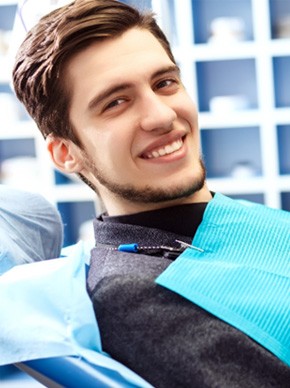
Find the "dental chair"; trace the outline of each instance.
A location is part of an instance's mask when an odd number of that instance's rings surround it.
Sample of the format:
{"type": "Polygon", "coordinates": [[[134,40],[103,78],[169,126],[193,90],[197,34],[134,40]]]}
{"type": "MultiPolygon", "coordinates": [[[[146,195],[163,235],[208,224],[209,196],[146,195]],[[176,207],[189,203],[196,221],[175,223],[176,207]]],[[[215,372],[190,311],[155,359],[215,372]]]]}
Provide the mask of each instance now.
{"type": "Polygon", "coordinates": [[[62,224],[60,216],[54,207],[41,196],[6,186],[0,184],[0,309],[1,313],[0,326],[0,366],[14,365],[47,387],[89,388],[150,387],[152,386],[126,367],[114,360],[102,350],[100,335],[92,304],[86,290],[87,265],[91,246],[84,242],[62,249],[62,224]]]}
{"type": "Polygon", "coordinates": [[[105,388],[127,388],[135,387],[146,388],[152,386],[126,367],[113,359],[102,350],[100,336],[92,305],[86,291],[86,272],[87,266],[83,259],[84,255],[84,248],[82,243],[78,243],[67,257],[15,266],[0,276],[0,309],[1,313],[0,328],[0,365],[8,365],[13,364],[22,371],[26,373],[45,386],[49,387],[88,388],[92,387],[105,388]]]}

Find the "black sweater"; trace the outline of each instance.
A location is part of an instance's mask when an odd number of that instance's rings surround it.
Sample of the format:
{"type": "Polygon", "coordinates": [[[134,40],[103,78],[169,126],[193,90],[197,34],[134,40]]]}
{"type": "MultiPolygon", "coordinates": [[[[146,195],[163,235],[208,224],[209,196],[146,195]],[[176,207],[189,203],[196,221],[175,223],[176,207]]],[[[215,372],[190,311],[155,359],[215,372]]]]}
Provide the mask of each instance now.
{"type": "Polygon", "coordinates": [[[194,387],[200,388],[207,387],[233,388],[238,387],[255,388],[270,387],[289,388],[290,376],[290,368],[269,352],[243,333],[178,295],[157,285],[154,281],[159,274],[164,271],[174,257],[164,246],[179,248],[175,240],[181,240],[190,244],[194,233],[201,220],[206,204],[196,204],[183,206],[130,216],[98,219],[94,223],[96,239],[96,247],[92,252],[91,264],[88,281],[88,289],[92,299],[101,334],[103,349],[119,361],[133,370],[157,388],[194,387]],[[143,247],[156,247],[144,249],[141,253],[129,253],[116,251],[117,246],[126,243],[136,243],[143,247]]]}

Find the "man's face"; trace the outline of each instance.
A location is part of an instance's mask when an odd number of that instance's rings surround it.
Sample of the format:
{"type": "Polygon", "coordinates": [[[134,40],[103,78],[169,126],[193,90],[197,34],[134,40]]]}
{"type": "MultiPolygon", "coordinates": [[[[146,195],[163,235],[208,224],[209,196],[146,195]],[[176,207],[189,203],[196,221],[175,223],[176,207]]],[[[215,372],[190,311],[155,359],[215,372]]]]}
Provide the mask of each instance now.
{"type": "Polygon", "coordinates": [[[71,122],[85,150],[79,153],[78,158],[83,159],[81,172],[98,190],[110,215],[137,212],[156,208],[175,203],[191,203],[203,190],[205,175],[203,165],[200,159],[199,135],[196,108],[181,83],[179,71],[156,38],[146,30],[138,29],[131,29],[118,38],[96,42],[72,58],[66,66],[65,84],[70,93],[71,101],[69,113],[71,122]]]}

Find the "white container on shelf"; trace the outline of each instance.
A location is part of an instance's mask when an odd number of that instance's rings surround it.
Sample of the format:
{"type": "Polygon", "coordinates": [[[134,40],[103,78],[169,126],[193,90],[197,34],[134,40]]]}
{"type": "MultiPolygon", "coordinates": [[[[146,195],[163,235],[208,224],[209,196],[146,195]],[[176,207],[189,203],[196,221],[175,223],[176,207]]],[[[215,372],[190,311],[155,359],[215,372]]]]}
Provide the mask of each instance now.
{"type": "Polygon", "coordinates": [[[212,20],[210,27],[211,34],[208,40],[209,43],[217,43],[221,44],[228,43],[233,43],[245,40],[245,24],[243,18],[233,17],[220,17],[212,20]]]}
{"type": "Polygon", "coordinates": [[[230,95],[226,96],[217,96],[210,99],[209,104],[210,111],[213,113],[217,113],[232,112],[237,111],[244,110],[248,109],[250,105],[247,97],[243,95],[230,95]]]}

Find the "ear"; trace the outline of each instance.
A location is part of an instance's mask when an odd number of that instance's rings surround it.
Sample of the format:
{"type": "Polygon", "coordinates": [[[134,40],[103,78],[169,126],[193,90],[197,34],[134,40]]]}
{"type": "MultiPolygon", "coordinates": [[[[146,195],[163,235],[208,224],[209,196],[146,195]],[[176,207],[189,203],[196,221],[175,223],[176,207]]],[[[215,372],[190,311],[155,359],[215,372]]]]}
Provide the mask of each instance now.
{"type": "Polygon", "coordinates": [[[62,171],[68,173],[76,173],[82,170],[83,165],[82,164],[82,159],[80,150],[71,140],[55,137],[51,134],[47,136],[46,141],[47,149],[55,166],[62,171]]]}

